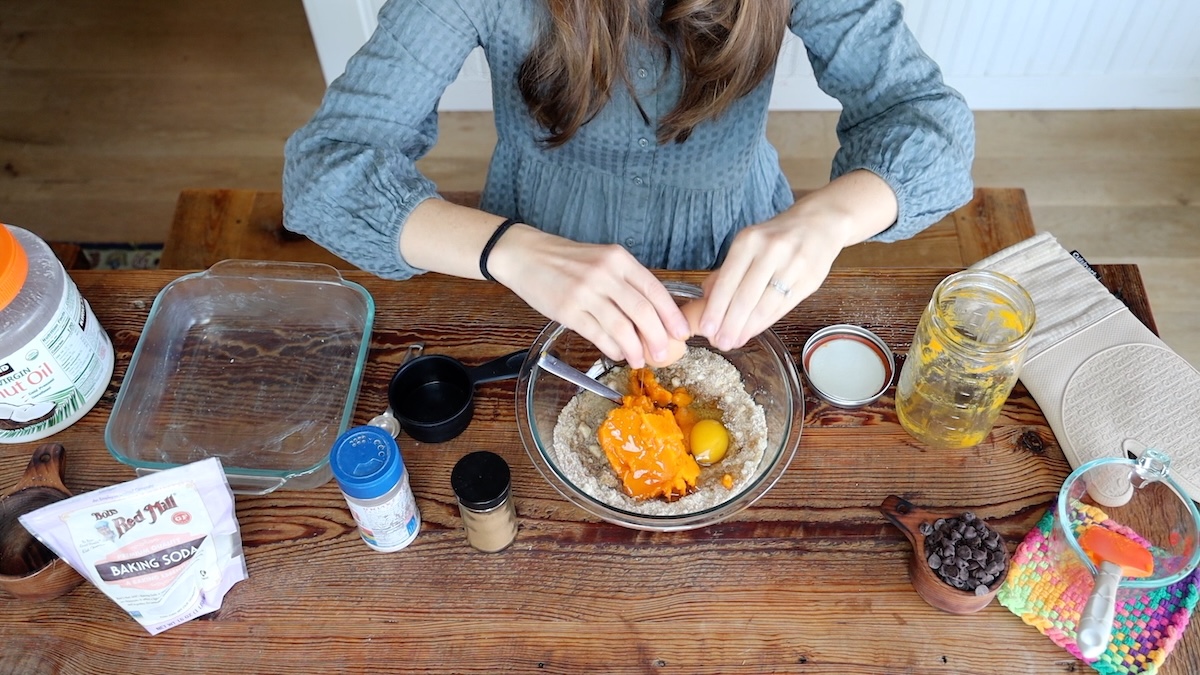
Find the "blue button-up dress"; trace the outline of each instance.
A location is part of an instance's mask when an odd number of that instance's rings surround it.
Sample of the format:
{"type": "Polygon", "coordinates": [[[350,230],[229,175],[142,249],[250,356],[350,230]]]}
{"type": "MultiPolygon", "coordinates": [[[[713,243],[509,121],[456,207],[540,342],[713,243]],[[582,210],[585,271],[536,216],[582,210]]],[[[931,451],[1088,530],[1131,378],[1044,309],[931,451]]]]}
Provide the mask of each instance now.
{"type": "MultiPolygon", "coordinates": [[[[717,264],[733,235],[743,227],[769,219],[792,204],[792,193],[765,132],[772,80],[770,76],[717,119],[700,124],[685,143],[656,143],[657,120],[672,109],[680,90],[678,63],[649,48],[634,48],[627,58],[632,91],[617,87],[609,104],[565,145],[551,149],[541,143],[547,133],[530,116],[515,82],[545,16],[543,0],[391,0],[380,12],[378,29],[331,85],[314,117],[286,143],[284,178],[285,224],[363,269],[385,278],[402,279],[423,271],[407,263],[399,253],[399,234],[416,204],[438,196],[436,187],[414,164],[436,143],[438,101],[473,48],[482,45],[490,67],[497,140],[480,208],[580,242],[622,244],[649,268],[706,269],[717,264]]],[[[973,116],[960,95],[944,83],[937,65],[924,54],[904,23],[896,0],[794,0],[789,28],[803,41],[820,87],[843,104],[837,130],[840,146],[832,161],[831,178],[859,168],[872,171],[891,185],[899,201],[898,221],[874,238],[885,242],[910,237],[970,199],[974,136],[973,116]]]]}

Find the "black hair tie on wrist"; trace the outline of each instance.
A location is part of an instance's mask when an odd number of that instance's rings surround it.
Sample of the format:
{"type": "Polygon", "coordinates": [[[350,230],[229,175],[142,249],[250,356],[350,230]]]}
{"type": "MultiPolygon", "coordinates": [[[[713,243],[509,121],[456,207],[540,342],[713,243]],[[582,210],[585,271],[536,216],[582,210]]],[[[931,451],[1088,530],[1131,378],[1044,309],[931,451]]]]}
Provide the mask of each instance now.
{"type": "Polygon", "coordinates": [[[488,259],[493,248],[504,233],[513,225],[520,221],[512,218],[508,218],[499,225],[493,233],[483,248],[480,255],[479,266],[482,276],[489,281],[496,281],[494,277],[489,273],[487,266],[488,259]]]}

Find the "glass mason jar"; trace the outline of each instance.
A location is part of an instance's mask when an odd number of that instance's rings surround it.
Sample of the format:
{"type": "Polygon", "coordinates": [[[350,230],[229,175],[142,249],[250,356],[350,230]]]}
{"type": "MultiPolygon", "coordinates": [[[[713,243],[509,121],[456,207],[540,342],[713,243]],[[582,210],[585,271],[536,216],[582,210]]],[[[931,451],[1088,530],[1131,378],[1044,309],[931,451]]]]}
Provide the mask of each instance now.
{"type": "Polygon", "coordinates": [[[967,270],[950,275],[937,285],[920,321],[897,383],[896,406],[900,423],[911,435],[928,446],[944,448],[963,448],[977,445],[988,435],[1018,377],[1035,320],[1034,302],[1020,285],[1005,275],[983,270],[967,270]]]}

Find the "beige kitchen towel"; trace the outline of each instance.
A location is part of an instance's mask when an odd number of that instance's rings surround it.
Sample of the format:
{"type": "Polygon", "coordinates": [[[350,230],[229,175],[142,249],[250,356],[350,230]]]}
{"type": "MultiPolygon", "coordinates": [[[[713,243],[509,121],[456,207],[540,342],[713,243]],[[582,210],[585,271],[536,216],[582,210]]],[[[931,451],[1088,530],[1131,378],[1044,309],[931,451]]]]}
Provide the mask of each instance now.
{"type": "Polygon", "coordinates": [[[1036,321],[1021,379],[1044,413],[1072,468],[1101,457],[1122,457],[1148,447],[1157,448],[1172,457],[1172,475],[1193,499],[1200,498],[1200,373],[1148,329],[1049,233],[1041,233],[976,263],[971,267],[999,272],[1012,278],[1028,291],[1035,305],[1036,321]]]}

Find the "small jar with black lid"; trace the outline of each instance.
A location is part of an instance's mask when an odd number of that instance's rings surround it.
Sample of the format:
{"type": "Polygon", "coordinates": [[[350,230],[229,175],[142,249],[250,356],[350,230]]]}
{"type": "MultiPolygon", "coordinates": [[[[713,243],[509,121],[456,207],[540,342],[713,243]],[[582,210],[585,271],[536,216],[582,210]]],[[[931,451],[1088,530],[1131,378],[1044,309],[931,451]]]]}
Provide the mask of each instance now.
{"type": "Polygon", "coordinates": [[[459,509],[469,544],[477,550],[490,553],[504,550],[514,542],[517,531],[516,509],[511,498],[510,469],[504,459],[494,453],[486,451],[477,451],[466,455],[457,462],[451,473],[451,484],[459,505],[459,509]]]}

